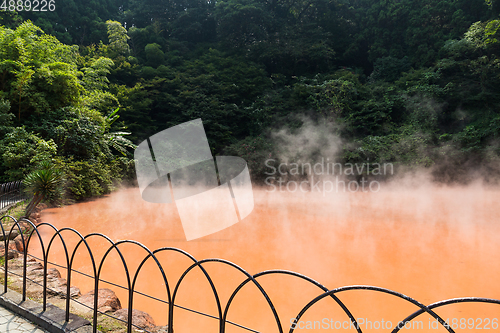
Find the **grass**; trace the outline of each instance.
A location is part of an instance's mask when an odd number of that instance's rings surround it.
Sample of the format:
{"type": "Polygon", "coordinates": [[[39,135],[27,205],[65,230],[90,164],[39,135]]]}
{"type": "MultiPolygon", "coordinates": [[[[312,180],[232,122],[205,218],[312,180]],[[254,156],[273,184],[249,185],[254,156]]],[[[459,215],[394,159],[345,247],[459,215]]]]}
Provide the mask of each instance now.
{"type": "MultiPolygon", "coordinates": [[[[99,330],[103,333],[126,333],[127,329],[126,325],[122,322],[108,317],[103,315],[99,315],[101,316],[98,316],[98,326],[97,324],[98,330],[99,330]]],[[[133,332],[137,332],[134,329],[133,332]]]]}
{"type": "MultiPolygon", "coordinates": [[[[17,203],[11,207],[5,212],[0,215],[0,216],[4,216],[9,215],[13,217],[17,220],[18,220],[23,216],[24,216],[26,205],[27,207],[28,201],[29,200],[26,200],[21,202],[17,203]]],[[[8,218],[5,218],[0,221],[3,225],[5,232],[8,232],[12,226],[12,219],[8,218]]],[[[31,228],[25,228],[23,232],[24,234],[28,234],[30,232],[31,228]]]]}
{"type": "Polygon", "coordinates": [[[4,213],[0,216],[8,215],[12,216],[18,220],[20,217],[24,215],[24,212],[27,205],[27,201],[23,201],[18,203],[17,203],[11,207],[4,213]]]}
{"type": "MultiPolygon", "coordinates": [[[[3,287],[5,279],[4,271],[2,270],[0,270],[0,286],[3,293],[3,287]]],[[[13,284],[12,278],[9,276],[7,280],[7,285],[10,289],[14,290],[15,286],[13,284]]],[[[1,267],[3,268],[4,263],[4,259],[1,267]]],[[[2,258],[3,260],[3,257],[2,258]]]]}

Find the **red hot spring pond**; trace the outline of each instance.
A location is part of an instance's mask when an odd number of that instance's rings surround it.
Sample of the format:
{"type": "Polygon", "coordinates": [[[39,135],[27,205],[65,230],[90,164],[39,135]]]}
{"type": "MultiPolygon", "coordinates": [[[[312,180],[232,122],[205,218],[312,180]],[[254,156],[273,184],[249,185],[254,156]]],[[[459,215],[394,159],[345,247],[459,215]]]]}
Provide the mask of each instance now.
{"type": "MultiPolygon", "coordinates": [[[[162,247],[175,247],[185,250],[197,259],[219,258],[231,261],[253,274],[269,269],[285,269],[303,274],[321,283],[329,289],[351,285],[372,285],[397,291],[426,304],[457,297],[482,297],[500,299],[500,189],[478,186],[458,187],[443,187],[432,185],[409,188],[401,186],[386,186],[378,193],[339,193],[326,196],[312,193],[271,193],[263,189],[254,189],[255,207],[253,212],[243,221],[215,234],[187,242],[175,206],[171,204],[154,204],[143,201],[137,188],[122,189],[104,197],[91,201],[43,211],[42,220],[59,228],[72,227],[84,235],[95,232],[103,233],[115,241],[128,239],[140,242],[152,250],[162,247]]],[[[364,332],[391,332],[379,326],[390,321],[393,326],[417,309],[414,305],[389,295],[365,290],[342,292],[338,295],[355,317],[364,319],[360,326],[364,332]]],[[[258,279],[275,305],[286,332],[290,329],[290,322],[308,302],[321,293],[318,288],[290,276],[264,276],[258,279]]],[[[247,284],[236,297],[228,313],[229,320],[261,332],[278,332],[274,317],[265,300],[254,285],[247,284]]],[[[179,290],[176,304],[216,316],[217,308],[210,286],[200,271],[196,268],[186,278],[179,290]]],[[[461,321],[473,320],[475,324],[455,331],[479,331],[490,320],[489,331],[495,331],[492,320],[500,317],[500,305],[467,303],[450,305],[435,311],[445,319],[461,321]]],[[[308,310],[302,318],[301,331],[356,331],[337,329],[348,317],[331,298],[326,298],[308,310]],[[322,322],[322,327],[307,326],[308,322],[322,322]]],[[[246,278],[233,268],[217,263],[206,263],[205,267],[216,285],[223,307],[233,290],[246,278]]],[[[174,314],[174,332],[218,332],[218,321],[176,308],[174,314]]],[[[166,300],[165,287],[160,273],[152,259],[141,270],[135,290],[166,300]]],[[[189,259],[173,252],[158,254],[172,289],[180,276],[191,263],[189,259]]],[[[134,307],[152,314],[158,326],[167,324],[167,305],[138,295],[134,299],[134,307]]],[[[103,268],[102,278],[122,285],[126,284],[124,269],[116,252],[112,251],[103,268]]],[[[126,244],[120,247],[132,272],[147,254],[135,245],[126,244]]],[[[74,268],[92,275],[90,258],[82,245],[77,254],[74,268]]],[[[429,327],[432,318],[425,314],[418,318],[424,327],[409,327],[403,331],[430,332],[447,332],[443,327],[429,327]]],[[[93,280],[74,273],[72,283],[84,293],[93,289],[93,280]]],[[[109,245],[101,239],[92,236],[89,242],[97,258],[101,257],[109,245]]],[[[48,260],[65,266],[61,243],[56,240],[48,260]]],[[[111,288],[117,293],[123,307],[127,307],[127,292],[101,282],[100,288],[111,288]]],[[[68,231],[62,234],[72,250],[78,239],[68,231]]],[[[30,253],[40,256],[38,241],[34,240],[30,246],[30,253]]],[[[41,227],[42,236],[46,241],[54,234],[48,227],[41,227]]],[[[232,325],[227,325],[227,332],[249,332],[232,325]]]]}

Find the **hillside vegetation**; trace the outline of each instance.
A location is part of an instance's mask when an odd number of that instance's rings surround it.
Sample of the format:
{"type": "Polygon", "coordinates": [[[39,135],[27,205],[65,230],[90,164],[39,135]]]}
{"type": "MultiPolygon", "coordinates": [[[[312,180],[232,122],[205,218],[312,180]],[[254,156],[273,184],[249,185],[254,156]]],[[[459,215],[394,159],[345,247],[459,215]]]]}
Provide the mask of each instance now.
{"type": "Polygon", "coordinates": [[[340,149],[335,159],[345,162],[388,162],[411,168],[431,168],[436,179],[442,181],[466,181],[470,169],[477,168],[490,179],[497,177],[500,148],[500,0],[231,0],[218,1],[98,0],[90,2],[69,0],[57,3],[54,12],[1,12],[0,19],[0,173],[3,181],[21,179],[48,160],[65,173],[65,196],[77,200],[110,192],[119,181],[134,178],[132,155],[134,146],[158,131],[189,120],[202,118],[213,153],[243,156],[248,162],[255,181],[262,181],[266,158],[280,156],[280,147],[271,134],[286,127],[291,133],[300,132],[303,123],[328,124],[339,140],[340,149]]]}

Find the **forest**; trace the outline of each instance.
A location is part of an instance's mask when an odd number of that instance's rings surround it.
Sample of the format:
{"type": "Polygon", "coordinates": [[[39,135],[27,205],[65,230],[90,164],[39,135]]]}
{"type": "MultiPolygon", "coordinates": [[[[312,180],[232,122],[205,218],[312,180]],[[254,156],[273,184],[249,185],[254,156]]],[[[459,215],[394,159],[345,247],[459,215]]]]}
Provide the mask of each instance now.
{"type": "Polygon", "coordinates": [[[495,181],[500,172],[500,0],[207,0],[64,0],[56,3],[53,11],[40,12],[24,9],[26,1],[3,1],[0,11],[0,175],[2,182],[24,179],[36,171],[57,171],[65,181],[60,197],[79,200],[108,193],[122,182],[135,179],[133,152],[135,145],[161,130],[197,118],[202,118],[213,154],[240,156],[247,161],[255,184],[264,181],[265,158],[280,156],[280,143],[273,139],[276,131],[300,132],[304,123],[329,124],[342,143],[336,159],[345,162],[388,162],[405,169],[428,168],[437,182],[468,182],[471,169],[478,170],[486,180],[495,181]]]}

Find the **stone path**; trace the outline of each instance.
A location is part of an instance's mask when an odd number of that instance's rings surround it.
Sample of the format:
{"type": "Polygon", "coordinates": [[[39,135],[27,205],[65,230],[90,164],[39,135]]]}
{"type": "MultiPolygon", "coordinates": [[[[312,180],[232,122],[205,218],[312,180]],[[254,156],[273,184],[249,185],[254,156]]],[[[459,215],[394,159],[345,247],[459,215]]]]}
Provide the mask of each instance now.
{"type": "Polygon", "coordinates": [[[0,332],[3,333],[46,333],[48,332],[40,328],[36,325],[23,318],[4,308],[0,307],[0,332]]]}

